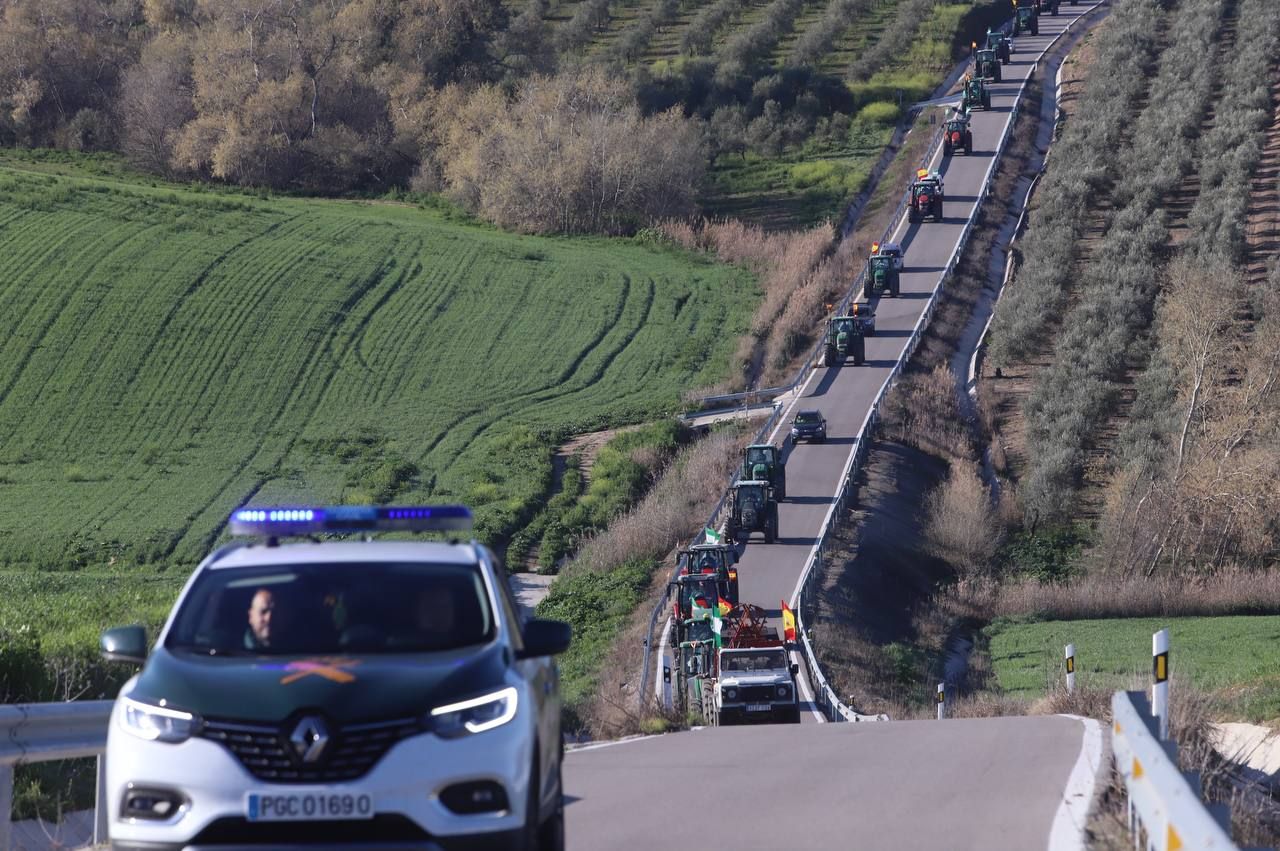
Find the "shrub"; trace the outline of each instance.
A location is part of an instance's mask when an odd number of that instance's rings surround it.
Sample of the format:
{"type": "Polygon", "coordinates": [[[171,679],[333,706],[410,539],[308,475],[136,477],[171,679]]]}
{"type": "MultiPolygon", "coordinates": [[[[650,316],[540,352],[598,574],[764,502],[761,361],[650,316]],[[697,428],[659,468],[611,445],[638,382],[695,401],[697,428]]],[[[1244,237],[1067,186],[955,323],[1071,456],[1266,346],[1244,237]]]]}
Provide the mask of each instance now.
{"type": "Polygon", "coordinates": [[[857,115],[856,120],[868,124],[895,125],[901,117],[901,109],[894,103],[878,101],[869,104],[862,108],[857,115]]]}

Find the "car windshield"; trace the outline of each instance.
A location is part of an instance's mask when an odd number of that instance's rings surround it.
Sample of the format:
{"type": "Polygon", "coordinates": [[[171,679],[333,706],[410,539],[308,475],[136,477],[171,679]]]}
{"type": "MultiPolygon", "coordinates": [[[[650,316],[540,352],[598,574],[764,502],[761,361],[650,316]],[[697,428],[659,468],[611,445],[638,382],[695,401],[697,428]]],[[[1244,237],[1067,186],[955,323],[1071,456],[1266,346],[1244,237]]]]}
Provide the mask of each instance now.
{"type": "Polygon", "coordinates": [[[443,651],[483,643],[494,635],[494,619],[479,566],[466,564],[348,562],[268,566],[205,571],[186,596],[165,644],[169,649],[212,655],[318,655],[348,652],[377,653],[413,653],[443,651]]]}
{"type": "Polygon", "coordinates": [[[786,668],[786,664],[784,650],[780,649],[758,650],[749,653],[743,652],[723,653],[721,657],[721,670],[727,672],[731,671],[740,672],[777,670],[786,668]]]}
{"type": "Polygon", "coordinates": [[[796,415],[795,420],[796,423],[802,425],[817,424],[820,420],[818,413],[801,412],[796,415]]]}

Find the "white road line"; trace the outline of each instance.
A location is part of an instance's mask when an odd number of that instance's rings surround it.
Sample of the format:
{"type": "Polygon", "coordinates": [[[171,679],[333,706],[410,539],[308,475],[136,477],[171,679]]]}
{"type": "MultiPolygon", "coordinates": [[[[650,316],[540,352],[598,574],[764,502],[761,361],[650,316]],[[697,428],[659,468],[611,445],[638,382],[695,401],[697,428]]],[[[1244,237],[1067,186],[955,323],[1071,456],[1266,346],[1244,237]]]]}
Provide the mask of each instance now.
{"type": "Polygon", "coordinates": [[[817,708],[816,700],[807,680],[807,675],[804,671],[804,666],[803,661],[800,657],[799,651],[792,650],[791,653],[791,658],[794,663],[800,665],[802,673],[797,678],[797,682],[809,706],[809,710],[819,723],[827,723],[827,719],[817,708]]]}
{"type": "Polygon", "coordinates": [[[589,744],[575,747],[571,746],[566,746],[566,755],[568,755],[642,741],[660,737],[660,735],[639,735],[621,739],[589,744]]]}
{"type": "Polygon", "coordinates": [[[1063,799],[1058,808],[1051,828],[1048,845],[1049,851],[1074,851],[1086,848],[1085,831],[1089,809],[1094,796],[1096,779],[1102,767],[1103,753],[1101,726],[1097,720],[1073,715],[1062,715],[1081,722],[1084,728],[1080,753],[1069,777],[1063,793],[1063,799]]]}

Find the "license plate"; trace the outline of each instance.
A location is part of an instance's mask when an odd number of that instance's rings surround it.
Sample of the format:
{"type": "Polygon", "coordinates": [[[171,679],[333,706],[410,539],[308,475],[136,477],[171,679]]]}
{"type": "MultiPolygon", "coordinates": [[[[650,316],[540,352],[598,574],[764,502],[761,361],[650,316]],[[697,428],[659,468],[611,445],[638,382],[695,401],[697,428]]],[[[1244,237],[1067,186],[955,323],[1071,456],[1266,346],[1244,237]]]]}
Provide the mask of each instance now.
{"type": "Polygon", "coordinates": [[[248,821],[301,821],[371,819],[375,816],[372,795],[329,792],[300,792],[283,793],[249,793],[246,799],[246,812],[248,821]]]}
{"type": "Polygon", "coordinates": [[[772,707],[770,704],[749,704],[746,708],[748,712],[755,712],[770,711],[772,707]]]}

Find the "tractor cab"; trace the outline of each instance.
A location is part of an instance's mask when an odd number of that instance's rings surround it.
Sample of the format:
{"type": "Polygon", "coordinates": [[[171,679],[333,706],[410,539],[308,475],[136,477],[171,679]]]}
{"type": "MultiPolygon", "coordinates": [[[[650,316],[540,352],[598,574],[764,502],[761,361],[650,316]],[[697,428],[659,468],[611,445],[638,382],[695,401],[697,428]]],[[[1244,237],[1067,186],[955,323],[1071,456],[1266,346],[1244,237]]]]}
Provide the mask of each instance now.
{"type": "Polygon", "coordinates": [[[675,581],[674,608],[673,616],[676,621],[693,620],[709,617],[711,608],[716,606],[722,591],[718,577],[713,574],[679,575],[675,581]]]}
{"type": "Polygon", "coordinates": [[[891,297],[898,297],[900,289],[900,254],[896,257],[883,251],[880,243],[873,243],[871,253],[868,259],[867,272],[864,280],[863,297],[869,300],[875,295],[887,292],[891,297]]]}
{"type": "Polygon", "coordinates": [[[980,107],[990,110],[990,91],[986,79],[980,76],[967,76],[964,81],[960,109],[964,112],[980,107]]]}
{"type": "Polygon", "coordinates": [[[972,133],[969,114],[965,111],[955,113],[947,119],[944,125],[944,155],[951,155],[962,149],[967,155],[972,154],[972,133]]]}
{"type": "Polygon", "coordinates": [[[772,486],[768,481],[756,480],[742,480],[735,483],[731,491],[731,515],[726,524],[726,533],[728,538],[735,541],[748,539],[752,533],[758,531],[763,534],[766,543],[775,543],[778,533],[778,504],[772,486]]]}
{"type": "Polygon", "coordinates": [[[979,49],[975,54],[975,77],[1001,82],[1002,78],[1001,67],[995,49],[979,49]]]}
{"type": "Polygon", "coordinates": [[[737,554],[735,549],[723,544],[700,544],[679,552],[677,559],[679,568],[676,582],[680,582],[687,577],[694,577],[704,580],[709,576],[715,580],[718,594],[732,605],[737,605],[739,600],[738,591],[737,554]]]}
{"type": "Polygon", "coordinates": [[[1003,64],[1007,64],[1011,61],[1011,57],[1013,50],[1012,39],[1005,35],[1003,31],[987,30],[985,44],[985,48],[995,51],[996,55],[1003,64]]]}
{"type": "Polygon", "coordinates": [[[785,500],[786,494],[785,465],[778,448],[770,444],[754,444],[743,449],[743,461],[740,474],[741,479],[768,482],[775,491],[779,500],[785,500]]]}
{"type": "Polygon", "coordinates": [[[1017,5],[1013,29],[1014,37],[1026,33],[1033,35],[1038,35],[1038,11],[1030,1],[1027,5],[1017,5]]]}
{"type": "Polygon", "coordinates": [[[923,168],[917,171],[917,179],[912,183],[908,216],[908,222],[913,223],[922,222],[927,216],[935,221],[941,221],[943,217],[944,190],[941,175],[937,172],[929,172],[923,168]]]}

